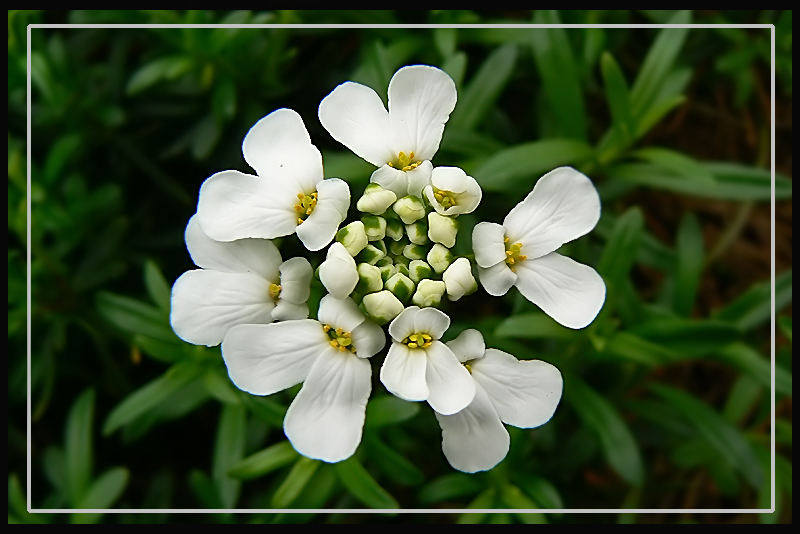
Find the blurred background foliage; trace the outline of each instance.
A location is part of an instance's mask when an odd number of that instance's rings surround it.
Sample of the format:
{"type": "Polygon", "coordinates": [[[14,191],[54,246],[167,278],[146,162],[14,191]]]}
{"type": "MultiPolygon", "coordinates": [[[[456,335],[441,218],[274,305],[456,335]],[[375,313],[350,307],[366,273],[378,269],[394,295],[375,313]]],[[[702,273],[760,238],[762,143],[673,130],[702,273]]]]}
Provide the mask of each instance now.
{"type": "MultiPolygon", "coordinates": [[[[33,23],[287,24],[502,23],[768,23],[776,26],[776,221],[775,514],[564,516],[520,513],[421,515],[274,514],[197,516],[198,521],[242,522],[365,521],[402,522],[682,522],[792,522],[791,199],[792,11],[535,11],[278,11],[8,11],[9,522],[131,522],[185,520],[187,515],[30,515],[25,512],[26,407],[26,58],[31,70],[32,488],[33,507],[209,508],[768,508],[770,504],[770,30],[735,28],[555,29],[443,28],[108,29],[90,28],[32,29],[31,58],[26,57],[26,25],[33,23]],[[460,95],[434,164],[461,166],[482,184],[485,198],[477,213],[461,218],[466,235],[478,219],[498,222],[546,170],[568,163],[593,178],[603,198],[603,215],[595,232],[566,246],[571,257],[597,267],[609,287],[606,305],[591,327],[575,332],[560,327],[514,291],[497,300],[479,292],[451,309],[451,337],[466,326],[482,329],[488,345],[555,364],[565,376],[565,397],[551,422],[535,430],[510,429],[512,446],[507,459],[491,471],[471,476],[451,470],[440,451],[440,430],[427,406],[391,398],[376,381],[361,445],[356,456],[335,466],[299,457],[284,438],[280,422],[296,389],[262,399],[244,394],[230,384],[217,348],[191,347],[175,337],[168,324],[170,285],[191,265],[182,237],[202,180],[220,169],[248,170],[241,156],[240,141],[254,121],[281,106],[298,110],[324,156],[326,175],[347,178],[355,193],[366,184],[371,168],[331,139],[315,118],[319,101],[343,80],[363,82],[384,95],[394,70],[412,62],[438,65],[455,79],[460,95]]],[[[296,243],[284,240],[284,255],[303,253],[296,243]]]]}

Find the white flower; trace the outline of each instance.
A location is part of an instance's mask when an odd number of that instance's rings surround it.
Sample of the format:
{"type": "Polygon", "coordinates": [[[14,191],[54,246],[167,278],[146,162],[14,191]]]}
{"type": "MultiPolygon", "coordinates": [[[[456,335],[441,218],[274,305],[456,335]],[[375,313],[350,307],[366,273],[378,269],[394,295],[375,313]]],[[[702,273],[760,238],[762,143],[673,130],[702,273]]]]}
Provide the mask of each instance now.
{"type": "Polygon", "coordinates": [[[221,342],[227,330],[235,325],[248,323],[263,324],[277,320],[300,319],[308,316],[307,300],[309,296],[312,270],[306,258],[296,257],[283,262],[277,247],[270,240],[250,238],[227,242],[213,241],[202,231],[195,214],[190,220],[185,231],[185,243],[194,263],[201,268],[185,272],[175,282],[172,289],[170,322],[174,331],[182,339],[192,344],[214,346],[221,342]]]}
{"type": "Polygon", "coordinates": [[[469,329],[447,344],[458,359],[469,371],[476,390],[474,400],[464,409],[453,415],[435,414],[442,429],[442,449],[449,463],[456,469],[470,473],[491,469],[505,457],[508,451],[510,439],[503,423],[522,428],[533,428],[546,423],[552,416],[561,398],[563,383],[559,370],[548,363],[537,360],[517,360],[514,356],[496,349],[486,349],[482,335],[477,330],[469,329]]]}
{"type": "Polygon", "coordinates": [[[321,301],[317,320],[306,319],[263,325],[239,325],[229,330],[222,343],[222,355],[233,383],[242,390],[257,395],[269,395],[303,382],[303,386],[288,408],[284,421],[284,432],[295,449],[303,455],[328,462],[338,462],[351,456],[360,443],[367,401],[371,390],[371,367],[366,359],[383,348],[386,338],[381,328],[364,317],[351,299],[337,299],[328,294],[321,301]]]}
{"type": "Polygon", "coordinates": [[[484,222],[477,224],[473,230],[473,247],[481,283],[488,293],[495,296],[504,295],[513,284],[529,300],[562,325],[576,329],[585,327],[593,320],[601,308],[605,298],[605,283],[594,269],[555,252],[560,246],[589,232],[596,224],[600,215],[600,199],[590,179],[571,167],[560,167],[541,177],[527,197],[510,211],[502,225],[484,222]]]}
{"type": "Polygon", "coordinates": [[[359,280],[359,275],[355,261],[343,244],[337,241],[332,244],[328,249],[326,258],[319,267],[319,276],[320,280],[331,295],[337,298],[342,299],[350,295],[355,288],[359,280]]]}
{"type": "Polygon", "coordinates": [[[350,195],[347,183],[337,178],[323,179],[322,156],[312,143],[300,115],[289,109],[278,109],[257,122],[246,135],[242,148],[245,160],[258,173],[258,177],[232,170],[219,172],[205,180],[200,189],[197,214],[201,226],[206,234],[217,241],[230,241],[243,238],[275,238],[295,233],[310,251],[320,250],[332,240],[349,207],[350,195]]]}
{"type": "Polygon", "coordinates": [[[457,92],[453,80],[444,72],[434,67],[422,65],[402,67],[393,75],[388,88],[388,113],[379,95],[373,89],[354,82],[344,82],[321,101],[319,108],[319,120],[332,137],[346,146],[356,154],[379,168],[373,174],[370,181],[394,192],[398,198],[411,194],[419,196],[423,188],[429,183],[432,169],[431,159],[439,148],[444,126],[456,104],[457,92]]]}
{"type": "Polygon", "coordinates": [[[426,400],[438,413],[452,414],[462,410],[472,401],[475,394],[475,385],[466,368],[461,365],[451,349],[438,340],[450,325],[450,318],[438,309],[412,306],[402,311],[389,326],[389,334],[394,338],[380,372],[380,379],[388,391],[405,400],[416,401],[426,400]]]}
{"type": "Polygon", "coordinates": [[[430,185],[425,186],[423,193],[437,213],[448,216],[470,213],[476,209],[482,199],[482,191],[476,180],[468,175],[461,169],[457,167],[437,167],[432,170],[430,185]]]}

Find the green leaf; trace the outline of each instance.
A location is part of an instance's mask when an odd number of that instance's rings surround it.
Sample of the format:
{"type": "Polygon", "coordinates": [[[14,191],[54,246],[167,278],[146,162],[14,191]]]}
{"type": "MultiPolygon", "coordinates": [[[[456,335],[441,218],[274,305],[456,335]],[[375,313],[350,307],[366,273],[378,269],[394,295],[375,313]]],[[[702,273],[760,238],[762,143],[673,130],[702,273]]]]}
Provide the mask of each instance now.
{"type": "Polygon", "coordinates": [[[288,441],[282,441],[243,459],[230,468],[228,475],[242,480],[261,477],[271,472],[281,468],[298,459],[298,455],[291,445],[288,441]]]}
{"type": "Polygon", "coordinates": [[[617,286],[626,278],[638,255],[644,226],[644,218],[641,210],[638,206],[634,206],[617,218],[613,226],[597,268],[608,285],[617,286]]]}
{"type": "Polygon", "coordinates": [[[175,341],[177,337],[169,326],[169,319],[168,312],[131,298],[107,292],[101,292],[97,295],[96,302],[99,313],[116,327],[126,333],[145,335],[163,341],[175,341]]]}
{"type": "Polygon", "coordinates": [[[517,54],[517,47],[510,43],[494,50],[481,65],[477,72],[459,96],[459,101],[448,122],[448,128],[472,130],[477,126],[491,108],[508,82],[513,70],[517,54]]]}
{"type": "MultiPolygon", "coordinates": [[[[532,49],[549,107],[555,117],[559,130],[564,136],[575,139],[585,139],[587,135],[586,113],[582,97],[580,78],[569,40],[564,29],[560,28],[544,29],[539,28],[531,30],[532,49]]],[[[560,20],[557,11],[536,10],[533,22],[540,24],[559,24],[560,20]]]]}
{"type": "Polygon", "coordinates": [[[743,424],[745,419],[754,407],[762,398],[764,389],[761,384],[749,375],[741,375],[736,380],[730,390],[723,410],[723,414],[726,419],[732,423],[737,424],[743,424]]]}
{"type": "Polygon", "coordinates": [[[169,313],[171,302],[171,290],[170,286],[167,282],[157,265],[153,260],[146,260],[144,270],[144,280],[148,293],[155,304],[164,312],[169,313]]]}
{"type": "Polygon", "coordinates": [[[695,216],[691,213],[687,213],[682,219],[678,229],[676,248],[677,256],[677,263],[674,278],[672,304],[673,309],[680,315],[685,316],[691,315],[700,281],[704,262],[704,244],[702,230],[695,216]]]}
{"type": "MultiPolygon", "coordinates": [[[[519,488],[511,484],[505,484],[500,491],[500,499],[503,504],[510,508],[523,509],[535,509],[540,507],[522,492],[519,488]]],[[[545,514],[536,513],[517,513],[516,515],[524,524],[548,524],[545,514]]]]}
{"type": "Polygon", "coordinates": [[[212,96],[212,107],[215,117],[221,120],[227,120],[233,118],[236,112],[237,99],[236,86],[232,78],[221,78],[214,88],[212,96]]]}
{"type": "Polygon", "coordinates": [[[782,316],[778,318],[777,323],[780,330],[791,344],[792,342],[792,317],[788,316],[782,316]]]}
{"type": "Polygon", "coordinates": [[[421,503],[427,504],[459,500],[464,497],[477,493],[483,488],[483,484],[474,477],[461,473],[450,473],[439,477],[424,485],[418,492],[418,497],[421,503]]]}
{"type": "Polygon", "coordinates": [[[651,342],[628,331],[619,331],[605,342],[601,348],[601,354],[635,362],[650,366],[658,366],[680,361],[683,357],[657,343],[651,342]]]}
{"type": "Polygon", "coordinates": [[[720,350],[727,345],[737,340],[741,335],[740,331],[729,323],[711,319],[703,320],[664,317],[645,322],[632,328],[631,333],[660,345],[670,351],[688,357],[703,355],[720,350]]]}
{"type": "Polygon", "coordinates": [[[418,486],[426,479],[421,470],[417,467],[403,455],[396,451],[379,438],[375,433],[369,433],[364,436],[364,442],[367,448],[370,457],[378,468],[390,478],[395,483],[408,486],[418,486]]]}
{"type": "Polygon", "coordinates": [[[344,461],[334,464],[334,468],[341,482],[352,496],[362,503],[372,508],[395,509],[400,507],[395,498],[379,485],[359,462],[355,457],[351,457],[344,461]]]}
{"type": "Polygon", "coordinates": [[[392,395],[382,395],[371,398],[367,406],[365,422],[365,426],[369,428],[379,428],[384,426],[397,424],[412,418],[419,413],[420,408],[418,403],[405,401],[392,395]]]}
{"type": "MultiPolygon", "coordinates": [[[[715,319],[732,323],[744,331],[749,331],[767,322],[771,316],[771,281],[767,280],[755,284],[725,307],[713,315],[715,319]]],[[[775,276],[775,307],[776,313],[792,302],[792,271],[789,270],[775,276]]]]}
{"type": "Polygon", "coordinates": [[[601,70],[604,82],[605,93],[610,109],[613,127],[617,130],[622,138],[622,144],[628,144],[633,138],[635,127],[631,112],[631,106],[627,82],[621,70],[612,55],[606,51],[601,58],[601,70]]]}
{"type": "Polygon", "coordinates": [[[519,483],[523,490],[532,498],[534,502],[545,508],[564,508],[564,503],[556,487],[549,480],[537,475],[526,475],[520,478],[519,483]]]}
{"type": "Polygon", "coordinates": [[[108,435],[139,417],[158,407],[162,403],[171,395],[186,386],[197,378],[203,370],[195,364],[188,362],[174,365],[161,376],[134,392],[114,408],[108,416],[103,428],[103,434],[108,435]]]}
{"type": "Polygon", "coordinates": [[[92,426],[95,394],[93,390],[87,388],[74,403],[67,417],[65,441],[65,462],[68,498],[70,503],[75,506],[82,500],[88,488],[91,477],[92,465],[92,426]]]}
{"type": "Polygon", "coordinates": [[[711,171],[701,163],[686,154],[665,148],[659,147],[647,147],[631,152],[630,156],[666,169],[679,175],[688,180],[698,180],[710,184],[714,184],[716,179],[711,171]]]}
{"type": "Polygon", "coordinates": [[[120,467],[115,467],[105,472],[95,480],[84,497],[76,508],[92,508],[103,509],[108,508],[120,497],[128,482],[129,476],[129,472],[126,468],[120,467]]]}
{"type": "Polygon", "coordinates": [[[562,165],[577,165],[591,158],[593,154],[593,148],[583,141],[568,139],[547,139],[540,141],[526,143],[509,147],[494,154],[472,172],[472,175],[486,191],[514,192],[521,197],[528,193],[538,178],[544,173],[562,165]]]}
{"type": "Polygon", "coordinates": [[[240,492],[240,481],[229,476],[230,468],[241,461],[244,452],[246,433],[246,410],[241,406],[228,404],[223,406],[218,425],[214,453],[212,477],[220,496],[221,501],[225,508],[234,508],[240,492]]]}
{"type": "Polygon", "coordinates": [[[309,481],[321,464],[321,462],[304,457],[300,457],[295,463],[287,476],[276,490],[272,498],[272,506],[275,508],[288,508],[297,497],[309,481]]]}
{"type": "Polygon", "coordinates": [[[644,480],[644,467],[638,446],[630,431],[622,418],[616,410],[607,400],[592,389],[576,376],[571,375],[564,380],[565,388],[565,398],[587,427],[593,430],[600,440],[605,457],[613,469],[625,480],[632,485],[641,486],[644,480]]]}
{"type": "Polygon", "coordinates": [[[499,323],[495,331],[495,335],[501,337],[512,337],[526,339],[555,339],[566,340],[573,339],[578,335],[575,331],[562,326],[545,314],[541,313],[523,313],[506,318],[499,323]]]}
{"type": "MultiPolygon", "coordinates": [[[[727,346],[718,353],[717,358],[737,368],[766,388],[771,389],[771,377],[772,367],[769,359],[761,356],[757,351],[745,344],[737,342],[727,346]]],[[[792,396],[792,375],[785,368],[776,365],[774,369],[775,373],[775,390],[778,395],[792,396]]]]}
{"type": "Polygon", "coordinates": [[[652,384],[651,389],[662,398],[674,406],[693,426],[698,435],[702,437],[729,465],[742,474],[751,486],[758,488],[762,482],[762,473],[758,460],[745,437],[741,432],[727,421],[711,407],[688,393],[659,384],[652,384]]]}
{"type": "MultiPolygon", "coordinates": [[[[495,502],[498,494],[494,488],[487,488],[468,504],[466,508],[483,509],[491,509],[495,507],[495,502]]],[[[457,524],[473,524],[483,522],[486,517],[487,513],[465,513],[460,515],[457,521],[457,524]]]]}
{"type": "Polygon", "coordinates": [[[126,91],[128,95],[135,95],[163,80],[172,80],[182,75],[190,70],[193,64],[191,58],[184,56],[170,56],[154,60],[140,67],[131,77],[126,87],[126,91]]]}
{"type": "Polygon", "coordinates": [[[241,398],[237,391],[232,385],[231,381],[227,375],[223,375],[224,371],[217,369],[209,368],[203,376],[203,383],[208,394],[222,403],[229,404],[241,404],[241,398]]]}

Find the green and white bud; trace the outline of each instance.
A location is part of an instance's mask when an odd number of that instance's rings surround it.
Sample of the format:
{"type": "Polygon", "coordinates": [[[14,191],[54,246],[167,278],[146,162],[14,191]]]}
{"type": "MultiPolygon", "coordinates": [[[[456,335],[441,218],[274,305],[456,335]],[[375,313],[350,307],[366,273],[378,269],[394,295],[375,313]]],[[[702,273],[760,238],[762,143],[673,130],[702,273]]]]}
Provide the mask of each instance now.
{"type": "Polygon", "coordinates": [[[373,293],[383,289],[383,281],[380,268],[367,263],[360,263],[357,267],[357,271],[359,276],[359,280],[356,286],[356,292],[362,294],[373,293]]]}
{"type": "Polygon", "coordinates": [[[399,199],[394,203],[393,208],[404,224],[408,225],[424,217],[426,212],[423,202],[420,198],[412,195],[408,195],[399,199]]]}
{"type": "Polygon", "coordinates": [[[395,241],[401,240],[404,236],[404,231],[405,227],[401,221],[397,219],[388,219],[385,233],[387,237],[388,237],[395,241]]]}
{"type": "Polygon", "coordinates": [[[380,269],[381,277],[384,283],[393,275],[396,273],[396,269],[390,259],[386,258],[378,262],[376,266],[380,269]],[[383,261],[389,259],[388,263],[382,263],[383,261]]]}
{"type": "MultiPolygon", "coordinates": [[[[406,276],[409,276],[410,272],[409,274],[408,264],[397,262],[394,267],[395,268],[395,272],[398,273],[402,274],[406,276]]],[[[402,260],[408,261],[405,257],[401,257],[402,260]]]]}
{"type": "Polygon", "coordinates": [[[430,278],[433,276],[434,272],[428,263],[422,260],[414,260],[409,263],[408,269],[411,280],[417,283],[424,279],[430,278]]]}
{"type": "Polygon", "coordinates": [[[386,221],[383,217],[372,215],[368,215],[361,218],[365,228],[365,232],[369,241],[373,241],[382,240],[385,236],[387,226],[386,221]]]}
{"type": "Polygon", "coordinates": [[[425,279],[419,282],[411,301],[416,305],[422,307],[438,307],[446,289],[444,281],[425,279]]]}
{"type": "Polygon", "coordinates": [[[357,259],[358,262],[374,265],[380,260],[386,256],[385,244],[384,246],[381,240],[370,244],[369,244],[358,254],[357,259]]]}
{"type": "Polygon", "coordinates": [[[455,218],[441,215],[435,211],[428,214],[428,236],[431,241],[441,244],[449,248],[454,246],[458,230],[458,223],[455,218]]]}
{"type": "Polygon", "coordinates": [[[399,241],[390,241],[387,248],[389,252],[394,256],[401,256],[406,245],[408,245],[408,241],[404,239],[399,241]]]}
{"type": "Polygon", "coordinates": [[[403,256],[411,260],[420,260],[426,258],[428,251],[427,247],[421,245],[413,244],[406,245],[403,249],[403,256]]]}
{"type": "Polygon", "coordinates": [[[363,222],[359,221],[354,221],[339,230],[336,234],[335,239],[344,245],[344,246],[353,258],[367,246],[368,240],[363,222]]]}
{"type": "Polygon", "coordinates": [[[371,320],[381,325],[388,323],[403,311],[404,307],[401,301],[392,293],[388,290],[383,290],[378,292],[369,294],[364,297],[362,301],[362,306],[365,313],[371,320]]]}
{"type": "Polygon", "coordinates": [[[448,297],[451,301],[456,301],[465,295],[470,294],[477,290],[477,283],[472,273],[470,262],[467,258],[462,257],[455,260],[443,273],[442,279],[445,284],[448,297]]]}
{"type": "Polygon", "coordinates": [[[414,282],[407,276],[398,272],[390,277],[384,284],[384,288],[390,291],[404,304],[408,302],[414,292],[415,286],[414,282]]]}
{"type": "Polygon", "coordinates": [[[436,273],[441,274],[446,270],[453,260],[453,255],[448,248],[438,243],[436,243],[429,251],[426,258],[428,263],[436,273]]]}
{"type": "Polygon", "coordinates": [[[358,201],[356,206],[359,211],[366,213],[370,213],[374,215],[382,215],[397,199],[396,194],[390,190],[386,190],[379,185],[371,182],[365,189],[364,193],[358,201]]]}
{"type": "Polygon", "coordinates": [[[412,243],[420,245],[424,245],[428,243],[428,228],[424,219],[405,226],[407,236],[412,243]]]}
{"type": "Polygon", "coordinates": [[[328,249],[326,258],[319,267],[318,274],[321,281],[329,293],[338,299],[344,299],[351,293],[356,286],[359,280],[356,263],[342,243],[334,242],[328,249]]]}

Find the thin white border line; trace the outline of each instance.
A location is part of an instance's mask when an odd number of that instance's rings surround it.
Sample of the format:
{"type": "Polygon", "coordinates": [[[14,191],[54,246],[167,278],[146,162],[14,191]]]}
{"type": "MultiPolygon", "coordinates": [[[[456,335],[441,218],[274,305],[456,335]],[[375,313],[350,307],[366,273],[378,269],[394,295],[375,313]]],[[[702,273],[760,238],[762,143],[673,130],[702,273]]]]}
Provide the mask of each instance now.
{"type": "Polygon", "coordinates": [[[201,514],[222,513],[430,513],[438,514],[455,513],[575,513],[579,514],[628,513],[774,513],[776,508],[775,439],[775,186],[775,24],[433,24],[210,24],[28,24],[27,29],[27,263],[27,374],[27,455],[27,508],[29,513],[193,513],[201,514]],[[277,29],[416,29],[439,28],[468,29],[536,29],[559,28],[567,29],[588,28],[679,28],[702,29],[725,28],[750,28],[771,29],[771,222],[770,247],[771,271],[771,508],[765,509],[507,509],[249,509],[33,509],[31,491],[31,439],[31,219],[31,40],[31,32],[33,28],[40,29],[66,28],[71,29],[170,28],[277,29]]]}

